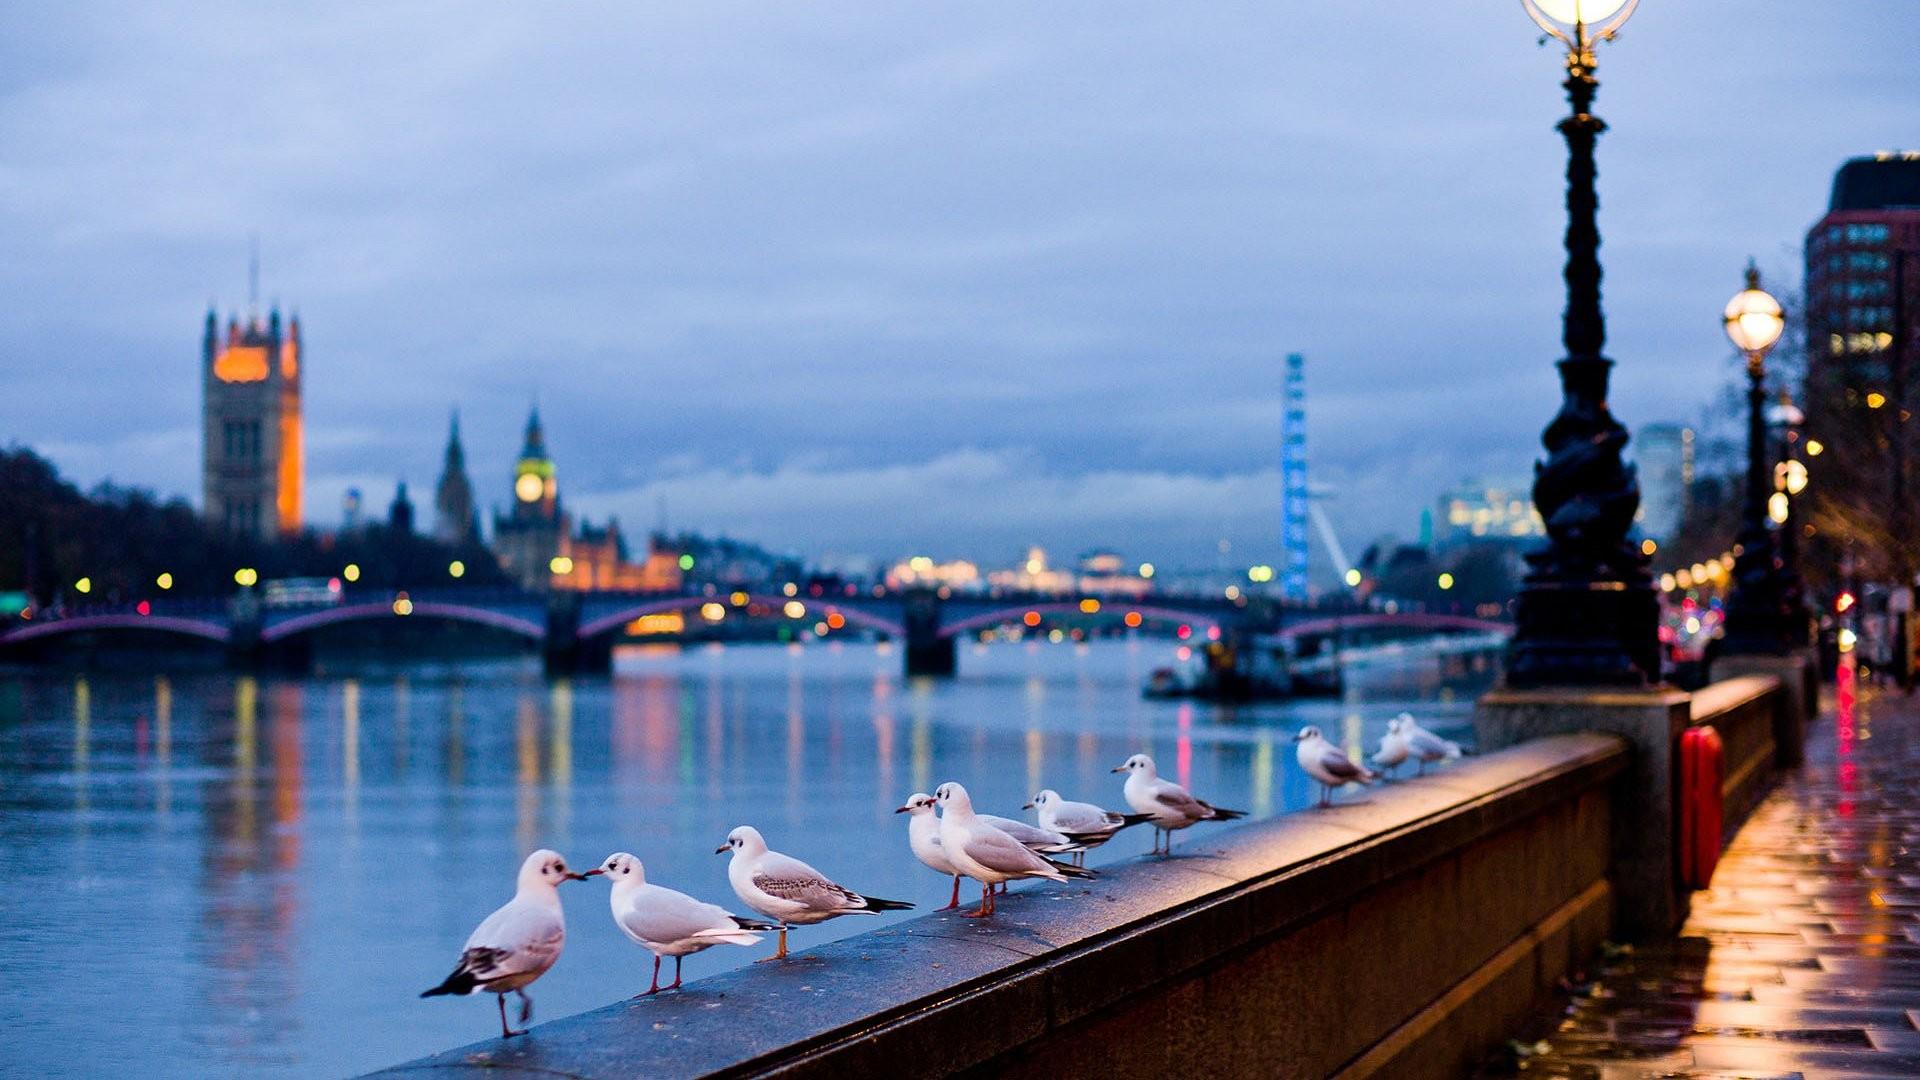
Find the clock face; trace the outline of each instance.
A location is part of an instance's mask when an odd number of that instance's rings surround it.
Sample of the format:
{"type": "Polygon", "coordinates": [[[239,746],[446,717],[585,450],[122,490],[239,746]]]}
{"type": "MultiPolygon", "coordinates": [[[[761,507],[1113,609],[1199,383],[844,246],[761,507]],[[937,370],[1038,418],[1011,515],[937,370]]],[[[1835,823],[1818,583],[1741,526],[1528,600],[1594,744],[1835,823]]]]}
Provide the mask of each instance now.
{"type": "Polygon", "coordinates": [[[540,477],[532,473],[523,473],[516,479],[514,487],[515,494],[521,501],[531,503],[537,501],[542,497],[544,486],[540,477]]]}

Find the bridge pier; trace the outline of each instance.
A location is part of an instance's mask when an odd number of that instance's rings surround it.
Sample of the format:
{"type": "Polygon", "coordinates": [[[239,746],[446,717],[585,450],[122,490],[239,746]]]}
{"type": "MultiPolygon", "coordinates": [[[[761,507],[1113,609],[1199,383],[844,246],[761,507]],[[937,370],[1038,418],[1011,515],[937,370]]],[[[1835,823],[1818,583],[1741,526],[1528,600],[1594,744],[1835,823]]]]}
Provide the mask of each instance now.
{"type": "Polygon", "coordinates": [[[229,633],[227,643],[227,659],[229,667],[245,670],[259,667],[264,659],[267,646],[262,642],[263,614],[260,602],[251,590],[243,590],[229,605],[229,633]]]}
{"type": "Polygon", "coordinates": [[[549,599],[547,614],[547,630],[543,643],[543,665],[548,675],[607,673],[611,671],[612,637],[604,634],[584,639],[579,633],[581,618],[581,599],[578,593],[555,591],[549,599]]]}
{"type": "Polygon", "coordinates": [[[904,594],[904,665],[906,676],[953,677],[957,669],[957,643],[954,637],[940,635],[942,601],[937,591],[930,589],[916,589],[904,594]]]}

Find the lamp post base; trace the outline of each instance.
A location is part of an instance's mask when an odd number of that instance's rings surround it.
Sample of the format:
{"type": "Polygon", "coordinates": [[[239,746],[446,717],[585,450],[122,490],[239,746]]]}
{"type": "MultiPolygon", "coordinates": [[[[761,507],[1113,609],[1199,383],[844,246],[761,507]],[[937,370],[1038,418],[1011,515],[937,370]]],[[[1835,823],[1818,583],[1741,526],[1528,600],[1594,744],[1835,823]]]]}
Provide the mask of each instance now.
{"type": "Polygon", "coordinates": [[[1508,652],[1505,684],[1517,688],[1555,686],[1642,687],[1662,682],[1658,635],[1659,604],[1651,586],[1616,581],[1578,582],[1529,581],[1523,586],[1516,605],[1517,628],[1508,652]]]}

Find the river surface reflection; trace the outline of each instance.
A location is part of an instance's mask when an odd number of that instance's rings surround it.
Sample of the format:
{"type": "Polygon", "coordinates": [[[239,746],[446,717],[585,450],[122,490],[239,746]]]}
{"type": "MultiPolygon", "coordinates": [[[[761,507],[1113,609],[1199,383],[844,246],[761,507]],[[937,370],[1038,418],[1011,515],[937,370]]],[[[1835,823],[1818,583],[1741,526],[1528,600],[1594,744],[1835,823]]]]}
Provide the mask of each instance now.
{"type": "MultiPolygon", "coordinates": [[[[885,645],[754,646],[622,652],[612,678],[549,681],[523,662],[309,677],[0,673],[0,944],[7,959],[8,1070],[23,1074],[342,1075],[487,1037],[495,1023],[490,999],[416,999],[443,977],[475,922],[508,897],[521,855],[544,844],[587,866],[618,849],[638,853],[653,880],[738,909],[713,848],[740,822],[861,891],[939,906],[948,885],[907,855],[903,820],[891,813],[907,794],[959,778],[983,808],[1011,815],[1040,786],[1120,807],[1114,764],[1143,749],[1204,797],[1263,816],[1301,807],[1312,798],[1287,741],[1298,723],[1318,723],[1343,744],[1373,743],[1389,715],[1410,707],[1440,727],[1463,725],[1488,675],[1453,682],[1421,669],[1359,675],[1344,699],[1230,709],[1142,699],[1138,688],[1168,648],[1151,642],[974,645],[954,681],[905,680],[885,645]]],[[[566,886],[570,938],[561,963],[533,988],[538,1022],[599,1006],[646,988],[650,959],[612,927],[599,881],[566,886]]],[[[689,978],[746,962],[766,951],[722,947],[687,960],[689,978]]],[[[848,919],[794,932],[796,949],[878,925],[876,919],[848,919]]],[[[1135,857],[1151,839],[1140,832],[1093,853],[1092,865],[1135,857]]]]}

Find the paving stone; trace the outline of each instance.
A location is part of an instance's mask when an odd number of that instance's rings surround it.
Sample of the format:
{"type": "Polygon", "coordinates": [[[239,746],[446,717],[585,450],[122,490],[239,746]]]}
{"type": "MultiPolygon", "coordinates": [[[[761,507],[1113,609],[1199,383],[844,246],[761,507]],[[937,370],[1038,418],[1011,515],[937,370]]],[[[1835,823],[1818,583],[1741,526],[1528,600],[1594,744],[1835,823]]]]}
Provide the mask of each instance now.
{"type": "Polygon", "coordinates": [[[1517,1040],[1524,1044],[1545,1038],[1547,1052],[1528,1056],[1517,1065],[1521,1076],[1576,1080],[1650,1080],[1658,1077],[1832,1080],[1920,1077],[1920,808],[1911,794],[1920,790],[1920,702],[1863,692],[1849,725],[1825,717],[1809,731],[1806,766],[1781,781],[1748,819],[1723,854],[1712,889],[1694,894],[1690,921],[1674,939],[1647,943],[1602,962],[1595,984],[1581,988],[1517,1040]],[[1838,732],[1870,727],[1875,737],[1842,745],[1838,732]]]}

